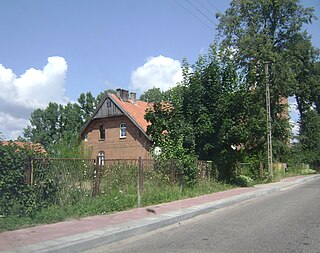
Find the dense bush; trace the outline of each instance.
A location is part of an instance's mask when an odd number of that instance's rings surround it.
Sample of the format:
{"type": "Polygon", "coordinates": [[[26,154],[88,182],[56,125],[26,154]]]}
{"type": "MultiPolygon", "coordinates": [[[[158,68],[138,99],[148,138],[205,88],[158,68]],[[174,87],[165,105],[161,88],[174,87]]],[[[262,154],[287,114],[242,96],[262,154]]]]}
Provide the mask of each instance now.
{"type": "Polygon", "coordinates": [[[27,148],[23,148],[11,143],[5,146],[0,142],[0,215],[14,214],[19,216],[32,213],[37,207],[36,190],[31,187],[32,186],[26,184],[25,179],[25,162],[28,157],[34,154],[34,150],[27,148]]]}
{"type": "Polygon", "coordinates": [[[234,180],[234,183],[239,186],[244,187],[252,187],[254,182],[253,179],[248,176],[242,175],[238,175],[240,176],[236,176],[234,180]]]}
{"type": "Polygon", "coordinates": [[[317,173],[316,170],[310,169],[303,169],[300,171],[301,175],[304,175],[313,174],[317,173]]]}

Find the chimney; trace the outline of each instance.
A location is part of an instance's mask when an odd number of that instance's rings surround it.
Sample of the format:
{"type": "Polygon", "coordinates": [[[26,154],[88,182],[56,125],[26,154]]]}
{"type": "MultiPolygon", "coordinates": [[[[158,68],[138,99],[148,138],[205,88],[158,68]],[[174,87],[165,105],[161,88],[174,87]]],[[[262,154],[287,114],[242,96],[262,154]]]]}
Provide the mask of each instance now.
{"type": "Polygon", "coordinates": [[[128,90],[126,90],[118,88],[117,90],[116,88],[116,96],[121,100],[125,102],[128,102],[129,97],[129,93],[128,90]]]}
{"type": "Polygon", "coordinates": [[[117,89],[116,90],[116,95],[120,100],[121,98],[121,89],[119,88],[117,89]]]}
{"type": "Polygon", "coordinates": [[[128,102],[129,96],[129,91],[127,90],[122,89],[122,99],[124,102],[128,102]]]}
{"type": "Polygon", "coordinates": [[[130,94],[131,102],[134,104],[136,104],[136,93],[135,92],[131,92],[130,94]]]}

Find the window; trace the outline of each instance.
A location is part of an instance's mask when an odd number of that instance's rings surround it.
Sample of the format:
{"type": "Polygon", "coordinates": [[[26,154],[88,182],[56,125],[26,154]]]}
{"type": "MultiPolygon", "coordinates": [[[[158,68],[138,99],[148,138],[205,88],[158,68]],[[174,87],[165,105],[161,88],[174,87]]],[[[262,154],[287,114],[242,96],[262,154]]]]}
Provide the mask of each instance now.
{"type": "Polygon", "coordinates": [[[111,101],[108,99],[106,102],[107,109],[108,108],[112,107],[111,106],[111,101]]]}
{"type": "Polygon", "coordinates": [[[104,151],[100,151],[98,154],[98,165],[102,165],[103,167],[105,160],[105,155],[104,151]]]}
{"type": "Polygon", "coordinates": [[[126,138],[126,125],[127,124],[124,123],[120,124],[120,138],[126,138]]]}
{"type": "Polygon", "coordinates": [[[99,140],[104,140],[105,138],[105,130],[103,125],[100,125],[99,128],[99,140]]]}

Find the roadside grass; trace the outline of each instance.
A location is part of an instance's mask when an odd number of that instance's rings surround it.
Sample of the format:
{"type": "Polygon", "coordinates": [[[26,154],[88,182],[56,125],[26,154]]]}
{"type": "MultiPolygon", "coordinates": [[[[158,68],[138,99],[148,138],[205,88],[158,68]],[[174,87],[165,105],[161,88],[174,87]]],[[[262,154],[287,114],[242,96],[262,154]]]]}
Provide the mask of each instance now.
{"type": "MultiPolygon", "coordinates": [[[[0,217],[0,232],[8,231],[30,227],[38,225],[47,224],[96,215],[103,215],[139,207],[137,191],[135,187],[128,187],[126,192],[120,191],[118,189],[107,192],[103,192],[95,198],[88,196],[83,198],[78,202],[71,205],[53,205],[33,213],[29,216],[22,216],[12,215],[0,217]]],[[[167,182],[160,184],[153,184],[151,181],[144,185],[144,189],[141,195],[141,200],[140,207],[159,204],[181,199],[189,198],[220,191],[231,189],[235,187],[234,185],[208,180],[203,180],[191,187],[186,187],[176,184],[173,185],[167,182]]]]}
{"type": "Polygon", "coordinates": [[[315,174],[318,172],[316,170],[310,169],[304,169],[299,166],[295,166],[293,167],[289,167],[285,172],[282,170],[274,170],[274,176],[273,178],[267,174],[261,179],[259,178],[255,180],[254,179],[254,184],[263,184],[267,183],[278,182],[282,180],[282,179],[299,176],[304,175],[310,175],[315,174]]]}
{"type": "MultiPolygon", "coordinates": [[[[172,183],[168,177],[154,171],[146,172],[143,187],[138,198],[137,189],[137,179],[133,170],[117,176],[119,172],[113,171],[115,173],[102,178],[102,184],[100,194],[94,198],[90,195],[90,189],[78,189],[77,187],[60,199],[60,205],[54,204],[40,210],[34,212],[28,216],[20,216],[16,215],[0,216],[0,232],[8,231],[30,227],[43,224],[48,224],[73,219],[97,215],[103,215],[126,210],[169,202],[198,196],[231,189],[239,186],[229,184],[208,179],[200,180],[192,186],[183,184],[183,181],[179,183],[172,183]]],[[[255,180],[252,184],[259,184],[279,181],[284,178],[302,175],[313,174],[317,172],[310,169],[303,169],[300,167],[291,167],[285,172],[276,170],[274,174],[274,179],[266,174],[263,178],[255,180]]]]}

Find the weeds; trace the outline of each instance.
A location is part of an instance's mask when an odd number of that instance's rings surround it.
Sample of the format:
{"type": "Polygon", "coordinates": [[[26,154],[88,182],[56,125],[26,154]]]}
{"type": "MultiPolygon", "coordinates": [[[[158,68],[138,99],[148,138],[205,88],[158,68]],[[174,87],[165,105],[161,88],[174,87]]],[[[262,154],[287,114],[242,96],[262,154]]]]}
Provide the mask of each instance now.
{"type": "MultiPolygon", "coordinates": [[[[123,211],[138,207],[137,194],[133,191],[129,191],[125,193],[117,190],[107,192],[109,194],[102,194],[94,198],[88,197],[77,203],[66,205],[52,205],[37,212],[32,215],[28,216],[8,215],[10,216],[0,217],[0,232],[24,228],[42,224],[46,224],[58,222],[71,219],[89,216],[109,214],[114,212],[123,211]]],[[[193,197],[229,189],[233,188],[233,186],[226,184],[213,181],[204,181],[195,185],[191,188],[183,188],[178,185],[171,185],[166,182],[162,185],[159,184],[152,186],[151,182],[145,185],[144,191],[141,196],[141,206],[147,206],[193,197]]]]}

